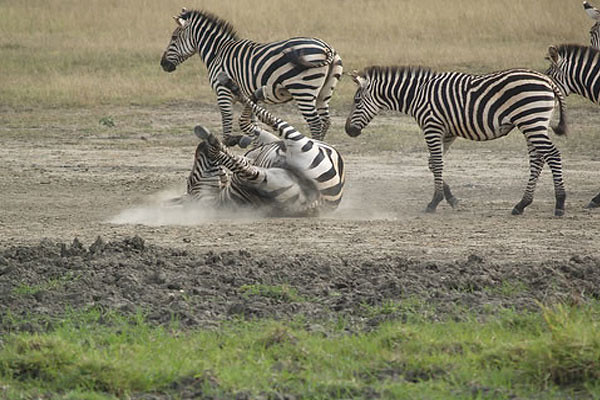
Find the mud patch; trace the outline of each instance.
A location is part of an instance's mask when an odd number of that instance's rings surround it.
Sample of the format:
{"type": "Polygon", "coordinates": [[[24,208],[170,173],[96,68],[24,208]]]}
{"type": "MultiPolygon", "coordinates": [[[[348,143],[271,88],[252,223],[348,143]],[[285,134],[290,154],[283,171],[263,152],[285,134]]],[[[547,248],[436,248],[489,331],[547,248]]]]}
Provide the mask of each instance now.
{"type": "Polygon", "coordinates": [[[0,251],[0,294],[2,298],[0,332],[18,330],[37,331],[49,328],[67,312],[97,308],[131,314],[143,311],[148,321],[155,324],[169,324],[175,319],[184,327],[210,327],[233,318],[259,318],[290,319],[300,316],[305,318],[311,329],[318,330],[322,322],[344,318],[357,329],[369,329],[387,320],[419,317],[435,320],[460,317],[473,312],[483,318],[507,307],[518,310],[537,309],[538,303],[581,302],[600,298],[600,258],[576,256],[564,261],[528,262],[488,262],[480,256],[472,255],[466,259],[440,263],[389,255],[378,257],[352,257],[282,253],[276,251],[258,255],[246,250],[215,252],[192,251],[150,245],[138,236],[107,242],[99,238],[87,247],[77,239],[68,244],[45,240],[34,246],[11,247],[0,251]]]}

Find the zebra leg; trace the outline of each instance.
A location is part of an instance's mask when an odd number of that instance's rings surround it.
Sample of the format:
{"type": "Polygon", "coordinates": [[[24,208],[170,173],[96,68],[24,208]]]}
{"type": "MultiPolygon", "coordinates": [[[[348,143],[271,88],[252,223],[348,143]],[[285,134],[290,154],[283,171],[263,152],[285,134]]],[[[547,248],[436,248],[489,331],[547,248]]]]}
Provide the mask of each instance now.
{"type": "Polygon", "coordinates": [[[282,138],[285,140],[291,139],[293,143],[305,138],[303,134],[286,122],[276,117],[264,108],[257,104],[257,101],[264,100],[264,92],[263,88],[259,88],[253,95],[251,98],[241,92],[239,86],[224,73],[220,73],[217,78],[221,85],[227,86],[241,101],[244,105],[250,108],[260,121],[267,125],[272,127],[278,134],[282,138]]]}
{"type": "Polygon", "coordinates": [[[290,91],[296,102],[304,118],[308,123],[312,138],[320,140],[322,137],[322,127],[321,118],[317,112],[316,103],[316,98],[313,96],[304,96],[300,93],[295,93],[290,91]]]}
{"type": "Polygon", "coordinates": [[[528,183],[523,196],[519,203],[515,205],[512,211],[512,215],[519,215],[523,214],[525,208],[532,203],[535,189],[539,176],[543,168],[544,162],[543,158],[538,154],[534,146],[528,141],[528,148],[530,168],[530,175],[528,183]]]}
{"type": "MultiPolygon", "coordinates": [[[[445,199],[452,208],[456,207],[458,203],[458,199],[453,195],[449,186],[446,182],[444,182],[443,189],[445,199]]],[[[443,141],[443,155],[446,155],[451,145],[455,140],[457,136],[453,136],[445,135],[443,141]]]]}
{"type": "Polygon", "coordinates": [[[328,104],[324,104],[320,106],[317,103],[317,111],[319,115],[321,122],[321,131],[319,135],[319,140],[323,140],[325,136],[331,125],[329,108],[328,104]]]}
{"type": "Polygon", "coordinates": [[[600,207],[600,192],[599,194],[595,196],[585,208],[589,209],[596,208],[600,207]]]}
{"type": "Polygon", "coordinates": [[[325,136],[331,124],[330,119],[329,104],[335,88],[341,77],[343,72],[343,64],[340,56],[336,54],[334,61],[330,65],[327,73],[327,77],[317,98],[316,108],[321,120],[321,132],[320,136],[322,141],[325,136]]]}
{"type": "Polygon", "coordinates": [[[444,185],[442,173],[443,169],[443,163],[442,140],[443,135],[438,132],[430,132],[425,132],[425,139],[430,153],[429,162],[429,168],[434,176],[434,193],[433,198],[424,212],[431,213],[435,212],[438,205],[444,198],[444,185]]]}
{"type": "Polygon", "coordinates": [[[562,173],[562,163],[560,151],[552,144],[544,156],[544,159],[552,171],[555,193],[555,198],[556,200],[554,214],[556,216],[563,216],[565,211],[566,190],[565,191],[562,173]]]}
{"type": "Polygon", "coordinates": [[[257,123],[251,106],[242,101],[244,105],[239,122],[241,131],[245,134],[243,135],[239,142],[240,147],[245,148],[251,143],[252,143],[256,146],[272,143],[281,140],[274,135],[266,130],[262,129],[257,123]]]}
{"type": "Polygon", "coordinates": [[[452,193],[450,188],[448,184],[444,182],[443,187],[444,197],[448,203],[452,208],[455,208],[458,204],[458,200],[452,193]]]}
{"type": "MultiPolygon", "coordinates": [[[[547,128],[541,133],[539,128],[536,130],[531,130],[525,134],[528,142],[535,149],[535,153],[548,165],[552,172],[556,199],[554,215],[563,217],[566,197],[562,174],[562,166],[561,155],[559,151],[547,135],[547,128]]],[[[530,195],[531,197],[530,204],[533,197],[533,188],[530,195]]],[[[535,175],[535,180],[539,175],[539,170],[535,175]]],[[[539,169],[541,172],[541,165],[539,169]]],[[[524,195],[524,200],[526,199],[524,195]]]]}
{"type": "Polygon", "coordinates": [[[250,164],[248,160],[244,157],[232,154],[218,139],[218,138],[202,126],[199,125],[194,128],[194,132],[199,138],[204,140],[208,145],[208,149],[207,154],[210,159],[225,167],[240,178],[247,180],[253,180],[258,181],[263,179],[265,174],[264,171],[250,164]]]}
{"type": "Polygon", "coordinates": [[[238,145],[242,136],[232,134],[233,116],[233,93],[226,86],[218,85],[216,89],[218,106],[221,113],[222,120],[223,136],[224,143],[228,146],[233,146],[238,145]]]}

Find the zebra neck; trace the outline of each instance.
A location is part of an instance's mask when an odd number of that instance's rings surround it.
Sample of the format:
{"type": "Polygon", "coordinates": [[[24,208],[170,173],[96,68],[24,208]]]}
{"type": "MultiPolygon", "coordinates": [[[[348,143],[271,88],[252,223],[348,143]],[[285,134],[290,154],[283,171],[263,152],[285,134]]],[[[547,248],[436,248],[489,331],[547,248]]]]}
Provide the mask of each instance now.
{"type": "Polygon", "coordinates": [[[389,110],[398,111],[413,116],[421,98],[419,89],[423,86],[422,85],[435,76],[434,72],[427,70],[418,70],[414,71],[410,70],[405,70],[402,76],[392,78],[396,83],[393,85],[392,96],[383,96],[391,100],[386,105],[391,109],[389,110]]]}
{"type": "Polygon", "coordinates": [[[204,23],[198,25],[198,29],[196,31],[196,40],[198,53],[205,65],[209,67],[213,64],[221,48],[227,43],[237,40],[236,36],[229,32],[225,31],[217,25],[212,24],[207,21],[204,23]]]}
{"type": "Polygon", "coordinates": [[[594,74],[594,76],[588,74],[583,77],[575,76],[565,85],[566,87],[559,85],[565,94],[566,96],[570,92],[575,93],[584,97],[596,103],[600,100],[599,96],[597,83],[594,85],[594,81],[598,82],[600,78],[594,74]]]}

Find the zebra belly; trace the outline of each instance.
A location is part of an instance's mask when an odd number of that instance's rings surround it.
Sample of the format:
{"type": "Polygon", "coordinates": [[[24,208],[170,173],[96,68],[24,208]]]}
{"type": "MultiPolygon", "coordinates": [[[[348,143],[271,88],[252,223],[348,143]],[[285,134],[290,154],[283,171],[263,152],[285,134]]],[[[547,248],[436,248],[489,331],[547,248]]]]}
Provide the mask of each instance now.
{"type": "Polygon", "coordinates": [[[515,126],[510,123],[497,124],[494,128],[494,130],[487,129],[485,130],[469,130],[465,131],[463,130],[454,132],[456,136],[471,140],[480,141],[484,141],[496,139],[507,135],[513,130],[515,126]]]}
{"type": "Polygon", "coordinates": [[[266,205],[277,210],[281,213],[292,214],[304,211],[309,208],[319,198],[319,194],[312,184],[305,182],[302,176],[295,173],[291,170],[282,168],[269,168],[266,180],[257,187],[266,205]]]}

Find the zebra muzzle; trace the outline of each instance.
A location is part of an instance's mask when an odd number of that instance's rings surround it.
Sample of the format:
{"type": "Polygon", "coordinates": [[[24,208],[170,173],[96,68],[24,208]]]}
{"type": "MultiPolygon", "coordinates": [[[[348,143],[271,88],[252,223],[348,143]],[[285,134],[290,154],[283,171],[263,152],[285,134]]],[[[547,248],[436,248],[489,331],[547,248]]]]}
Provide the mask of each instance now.
{"type": "Polygon", "coordinates": [[[362,131],[361,129],[351,124],[350,121],[347,121],[345,126],[345,130],[348,135],[352,137],[355,137],[360,135],[362,131]]]}
{"type": "Polygon", "coordinates": [[[163,56],[161,60],[160,64],[164,71],[168,72],[172,72],[176,69],[176,65],[172,62],[168,60],[163,56]]]}

